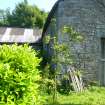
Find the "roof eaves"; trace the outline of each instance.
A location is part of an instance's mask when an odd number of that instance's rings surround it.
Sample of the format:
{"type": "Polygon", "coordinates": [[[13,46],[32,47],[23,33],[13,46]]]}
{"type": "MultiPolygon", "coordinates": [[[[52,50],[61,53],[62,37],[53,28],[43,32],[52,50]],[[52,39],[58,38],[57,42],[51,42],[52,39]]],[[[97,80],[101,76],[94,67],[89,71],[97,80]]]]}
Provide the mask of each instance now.
{"type": "Polygon", "coordinates": [[[62,0],[58,0],[53,7],[50,12],[48,16],[44,25],[43,31],[42,34],[42,39],[49,25],[54,14],[59,4],[59,2],[64,1],[62,0]]]}

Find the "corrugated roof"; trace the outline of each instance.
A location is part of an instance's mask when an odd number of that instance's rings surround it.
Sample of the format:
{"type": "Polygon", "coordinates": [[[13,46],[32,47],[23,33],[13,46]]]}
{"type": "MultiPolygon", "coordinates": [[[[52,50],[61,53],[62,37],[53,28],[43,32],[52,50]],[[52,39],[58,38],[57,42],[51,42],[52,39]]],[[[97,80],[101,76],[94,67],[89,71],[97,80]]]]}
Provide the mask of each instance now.
{"type": "Polygon", "coordinates": [[[42,35],[42,31],[41,30],[37,28],[35,29],[21,28],[16,28],[4,27],[0,27],[0,42],[7,42],[14,43],[12,42],[21,43],[36,43],[40,40],[42,35]]]}

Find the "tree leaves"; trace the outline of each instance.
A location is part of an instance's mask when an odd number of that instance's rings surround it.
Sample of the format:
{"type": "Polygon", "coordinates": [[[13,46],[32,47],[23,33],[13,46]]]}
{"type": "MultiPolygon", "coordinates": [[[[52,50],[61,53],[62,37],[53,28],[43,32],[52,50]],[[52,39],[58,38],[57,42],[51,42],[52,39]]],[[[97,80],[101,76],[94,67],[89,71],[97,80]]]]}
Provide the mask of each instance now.
{"type": "Polygon", "coordinates": [[[8,12],[7,15],[7,20],[9,24],[9,26],[22,27],[24,27],[27,28],[25,27],[30,28],[37,27],[42,28],[44,24],[44,22],[47,16],[47,13],[43,12],[45,11],[42,11],[36,6],[29,5],[28,2],[24,2],[26,1],[22,2],[16,5],[15,9],[11,12],[13,13],[8,12]]]}

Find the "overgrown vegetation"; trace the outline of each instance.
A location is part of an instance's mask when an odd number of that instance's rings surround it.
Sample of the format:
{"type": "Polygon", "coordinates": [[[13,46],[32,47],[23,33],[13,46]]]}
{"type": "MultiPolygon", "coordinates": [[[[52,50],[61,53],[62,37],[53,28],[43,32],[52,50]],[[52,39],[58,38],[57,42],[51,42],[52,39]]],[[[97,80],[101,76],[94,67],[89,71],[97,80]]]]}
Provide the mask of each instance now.
{"type": "Polygon", "coordinates": [[[48,103],[50,103],[45,105],[105,105],[105,87],[89,87],[89,88],[80,93],[71,92],[69,95],[64,95],[58,94],[58,98],[56,103],[53,104],[52,101],[51,97],[49,95],[49,99],[48,103]]]}
{"type": "MultiPolygon", "coordinates": [[[[50,37],[49,35],[45,36],[44,40],[45,44],[45,46],[49,46],[50,47],[46,50],[50,50],[50,56],[46,56],[49,58],[47,58],[48,62],[47,60],[48,65],[47,66],[49,65],[49,68],[45,69],[43,74],[45,75],[45,80],[47,77],[47,85],[46,85],[48,89],[46,90],[49,90],[52,95],[53,99],[52,97],[53,103],[55,103],[57,99],[57,92],[64,94],[69,94],[71,89],[73,89],[72,87],[72,83],[70,83],[69,78],[70,80],[68,73],[69,71],[68,70],[70,66],[74,66],[74,62],[75,63],[73,58],[72,53],[70,48],[71,44],[70,42],[72,41],[75,42],[79,42],[83,40],[83,38],[80,33],[76,32],[72,27],[65,26],[62,31],[63,31],[62,34],[63,32],[62,38],[63,36],[62,42],[59,42],[57,37],[50,37]],[[65,35],[68,36],[68,41],[65,42],[65,35]],[[63,70],[62,69],[63,67],[63,70]],[[62,73],[63,72],[63,75],[62,73]]],[[[77,72],[79,71],[78,69],[77,72]]],[[[76,67],[75,69],[77,69],[76,67]]]]}
{"type": "MultiPolygon", "coordinates": [[[[49,47],[50,47],[50,51],[55,51],[52,56],[49,57],[52,57],[47,60],[49,61],[50,59],[50,68],[48,64],[46,68],[45,67],[46,73],[44,70],[45,78],[47,77],[48,78],[46,87],[47,87],[48,90],[53,91],[47,96],[48,100],[49,101],[45,104],[47,105],[105,105],[105,88],[103,87],[97,87],[91,86],[87,87],[81,92],[79,92],[77,93],[71,90],[70,85],[67,85],[68,76],[67,75],[63,75],[63,81],[60,81],[58,80],[60,79],[58,75],[62,75],[61,72],[61,68],[58,66],[60,65],[62,66],[63,65],[67,67],[68,66],[75,66],[75,60],[72,55],[71,49],[67,47],[69,46],[70,48],[70,41],[76,42],[78,44],[79,41],[80,43],[83,39],[79,33],[74,31],[73,28],[69,27],[64,27],[64,35],[68,35],[67,34],[69,35],[68,40],[63,40],[62,43],[59,43],[57,39],[58,38],[48,36],[43,40],[45,40],[45,44],[49,47]],[[60,84],[60,85],[58,88],[58,84],[60,84]],[[54,64],[56,65],[51,65],[54,64]],[[65,42],[66,41],[66,45],[65,42]],[[58,90],[59,88],[59,92],[58,90]],[[62,83],[63,82],[63,85],[62,83]],[[61,94],[62,93],[64,94],[61,94]]],[[[81,75],[80,70],[77,69],[76,75],[78,76],[81,75]]],[[[65,36],[62,38],[64,39],[65,36]]]]}
{"type": "MultiPolygon", "coordinates": [[[[67,72],[63,75],[63,79],[59,79],[62,72],[60,67],[59,66],[59,65],[70,66],[74,66],[75,64],[74,60],[72,56],[71,50],[66,46],[70,44],[68,43],[65,44],[65,42],[61,43],[58,42],[57,38],[48,36],[45,39],[45,44],[50,45],[53,40],[53,46],[51,46],[51,50],[54,51],[54,52],[50,60],[46,65],[44,69],[40,67],[39,69],[41,59],[38,58],[38,53],[31,48],[27,44],[18,46],[17,44],[11,45],[6,45],[0,46],[0,105],[105,105],[105,88],[103,87],[98,87],[90,86],[81,92],[75,93],[77,92],[72,91],[72,83],[68,83],[68,77],[67,72]],[[62,57],[64,59],[59,59],[62,57]]],[[[70,38],[69,40],[76,42],[83,40],[83,39],[79,33],[74,31],[73,28],[69,27],[64,27],[64,31],[63,29],[64,34],[69,34],[70,38]]],[[[75,74],[79,76],[80,71],[75,74]]]]}
{"type": "Polygon", "coordinates": [[[37,56],[37,52],[32,49],[30,49],[32,48],[27,46],[29,45],[25,45],[17,46],[16,44],[14,45],[6,45],[0,46],[0,105],[42,105],[42,100],[40,94],[38,81],[40,80],[40,74],[38,68],[39,64],[41,60],[37,56]]]}

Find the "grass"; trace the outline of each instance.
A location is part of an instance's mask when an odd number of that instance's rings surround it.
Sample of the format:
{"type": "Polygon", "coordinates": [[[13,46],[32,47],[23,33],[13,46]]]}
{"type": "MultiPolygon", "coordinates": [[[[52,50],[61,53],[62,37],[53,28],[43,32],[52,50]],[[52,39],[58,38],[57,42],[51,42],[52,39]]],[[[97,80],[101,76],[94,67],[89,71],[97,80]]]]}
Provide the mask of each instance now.
{"type": "Polygon", "coordinates": [[[48,103],[52,103],[51,97],[49,97],[49,100],[47,104],[48,105],[105,105],[105,88],[103,87],[92,87],[88,89],[83,92],[79,93],[73,93],[73,92],[69,95],[61,95],[59,94],[57,98],[57,102],[53,104],[48,104],[48,103]]]}

